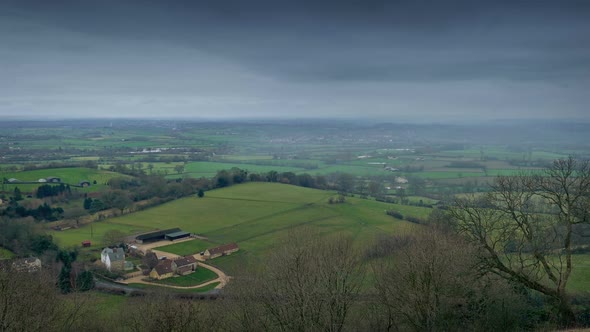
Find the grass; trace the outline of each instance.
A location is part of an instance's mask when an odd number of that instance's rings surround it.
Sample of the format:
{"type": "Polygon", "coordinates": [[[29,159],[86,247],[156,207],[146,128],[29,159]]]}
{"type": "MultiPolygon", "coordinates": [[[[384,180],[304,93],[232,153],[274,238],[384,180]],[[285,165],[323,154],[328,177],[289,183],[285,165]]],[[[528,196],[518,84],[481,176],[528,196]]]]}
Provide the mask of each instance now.
{"type": "Polygon", "coordinates": [[[140,232],[155,229],[146,225],[132,225],[120,224],[110,221],[102,221],[98,222],[94,222],[90,225],[85,225],[76,229],[70,229],[62,231],[51,231],[50,233],[54,238],[60,247],[70,247],[81,246],[81,242],[85,240],[90,240],[92,244],[91,248],[99,248],[103,247],[103,238],[105,233],[110,230],[118,230],[126,234],[131,235],[140,232]]]}
{"type": "Polygon", "coordinates": [[[590,254],[577,254],[572,256],[573,271],[568,284],[568,290],[575,292],[588,292],[590,289],[590,254]]]}
{"type": "Polygon", "coordinates": [[[153,280],[154,283],[176,286],[185,287],[189,287],[201,284],[208,281],[218,278],[216,273],[208,269],[202,267],[198,267],[195,272],[187,275],[181,276],[177,276],[161,280],[153,280]]]}
{"type": "MultiPolygon", "coordinates": [[[[303,227],[310,227],[326,234],[341,232],[355,237],[359,243],[372,239],[376,234],[402,232],[417,226],[413,224],[395,219],[385,214],[385,210],[393,209],[400,211],[403,215],[424,218],[429,214],[430,209],[411,206],[404,206],[351,197],[347,197],[344,204],[328,204],[328,198],[336,194],[331,192],[274,183],[248,183],[206,192],[205,198],[189,197],[173,201],[159,206],[94,224],[93,246],[95,241],[100,244],[101,234],[110,229],[118,229],[128,234],[143,230],[178,227],[186,231],[196,233],[208,237],[208,243],[198,240],[173,244],[168,247],[159,249],[179,254],[192,254],[211,246],[233,242],[237,242],[240,247],[239,260],[235,255],[214,260],[214,265],[219,263],[231,271],[233,266],[239,266],[243,260],[255,259],[270,251],[279,237],[288,235],[290,231],[303,227]]],[[[91,239],[88,225],[81,228],[52,233],[62,244],[77,245],[83,240],[91,239]]]]}
{"type": "Polygon", "coordinates": [[[0,260],[6,259],[10,259],[14,257],[15,256],[14,253],[7,249],[0,247],[0,260]]]}
{"type": "MultiPolygon", "coordinates": [[[[12,172],[4,172],[1,177],[10,178],[15,178],[21,181],[30,182],[35,182],[42,178],[53,177],[59,177],[63,183],[73,185],[78,185],[81,180],[86,180],[92,183],[96,180],[97,184],[91,184],[91,186],[86,188],[76,188],[76,190],[80,190],[85,192],[102,190],[106,188],[106,184],[111,178],[118,177],[129,177],[129,176],[114,172],[89,168],[79,167],[74,167],[70,168],[64,168],[44,169],[28,171],[12,172]]],[[[30,192],[46,183],[38,183],[36,184],[3,184],[3,191],[12,192],[16,186],[22,191],[26,192],[30,192]]]]}
{"type": "Polygon", "coordinates": [[[88,180],[92,182],[96,180],[98,184],[104,184],[111,178],[115,177],[126,176],[119,173],[108,171],[89,168],[77,167],[73,167],[71,168],[64,168],[44,169],[28,171],[14,172],[6,172],[3,176],[7,178],[16,178],[22,181],[36,181],[41,178],[46,178],[52,176],[61,178],[62,182],[70,184],[77,184],[82,180],[88,180]]]}
{"type": "Polygon", "coordinates": [[[182,256],[192,255],[198,253],[207,249],[208,248],[215,247],[216,245],[210,242],[202,240],[196,239],[195,240],[187,241],[182,242],[163,246],[155,248],[155,249],[175,254],[182,256]]]}
{"type": "Polygon", "coordinates": [[[96,312],[97,317],[103,318],[107,319],[112,317],[118,313],[123,307],[126,303],[128,298],[124,296],[112,294],[105,293],[96,291],[90,291],[91,297],[90,303],[92,307],[96,312]]]}

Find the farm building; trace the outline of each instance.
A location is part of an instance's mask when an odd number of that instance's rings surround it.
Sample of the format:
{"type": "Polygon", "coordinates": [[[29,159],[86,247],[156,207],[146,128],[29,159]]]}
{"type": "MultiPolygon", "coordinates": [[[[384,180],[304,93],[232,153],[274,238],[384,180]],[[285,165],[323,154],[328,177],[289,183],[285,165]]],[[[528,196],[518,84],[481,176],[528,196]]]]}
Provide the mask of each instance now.
{"type": "Polygon", "coordinates": [[[149,278],[160,280],[171,277],[174,275],[174,269],[173,264],[174,262],[170,260],[163,260],[159,262],[157,266],[153,268],[149,275],[151,277],[149,278]]]}
{"type": "Polygon", "coordinates": [[[15,178],[11,178],[6,181],[9,183],[16,183],[23,182],[15,178]]]}
{"type": "Polygon", "coordinates": [[[172,241],[184,238],[190,237],[190,233],[189,232],[179,231],[178,232],[174,232],[165,234],[165,239],[172,241]]]}
{"type": "Polygon", "coordinates": [[[91,185],[90,181],[84,180],[82,181],[80,181],[79,184],[80,187],[87,187],[91,185]]]}
{"type": "Polygon", "coordinates": [[[113,249],[109,248],[104,248],[101,254],[101,261],[106,267],[110,272],[112,269],[119,270],[124,270],[125,266],[125,254],[122,248],[117,248],[113,249]]]}
{"type": "Polygon", "coordinates": [[[46,180],[47,179],[42,178],[38,179],[38,182],[41,183],[45,183],[48,181],[46,180]]]}
{"type": "Polygon", "coordinates": [[[47,177],[46,180],[47,182],[52,183],[59,183],[61,182],[61,178],[57,177],[47,177]]]}
{"type": "Polygon", "coordinates": [[[171,260],[165,259],[160,261],[158,264],[149,274],[151,278],[159,280],[171,277],[175,274],[182,275],[186,275],[194,272],[197,268],[197,261],[193,256],[189,255],[189,256],[182,257],[175,260],[171,260]]]}
{"type": "Polygon", "coordinates": [[[86,241],[82,241],[81,243],[83,247],[90,247],[91,245],[91,241],[89,240],[84,240],[86,241]]]}
{"type": "Polygon", "coordinates": [[[182,230],[178,228],[172,228],[174,229],[170,229],[152,232],[147,233],[136,236],[136,242],[141,244],[142,243],[146,243],[159,241],[165,239],[167,234],[171,234],[179,232],[182,232],[182,230]]]}
{"type": "Polygon", "coordinates": [[[191,273],[195,271],[197,267],[197,261],[195,257],[190,255],[178,259],[174,261],[174,265],[176,265],[176,273],[180,275],[186,275],[191,273]]]}
{"type": "Polygon", "coordinates": [[[221,246],[209,249],[207,249],[204,253],[204,257],[208,259],[212,259],[221,256],[229,255],[234,252],[238,251],[239,249],[238,245],[235,243],[229,243],[231,244],[226,244],[221,246]]]}

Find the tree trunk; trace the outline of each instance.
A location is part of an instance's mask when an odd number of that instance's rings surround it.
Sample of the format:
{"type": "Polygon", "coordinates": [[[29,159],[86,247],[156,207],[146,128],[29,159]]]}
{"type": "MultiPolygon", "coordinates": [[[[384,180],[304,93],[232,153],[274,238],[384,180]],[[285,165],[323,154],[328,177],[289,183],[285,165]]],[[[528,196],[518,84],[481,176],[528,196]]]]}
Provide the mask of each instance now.
{"type": "Polygon", "coordinates": [[[563,293],[559,298],[555,299],[556,302],[555,307],[557,308],[558,312],[557,311],[559,321],[558,322],[561,327],[568,328],[576,326],[576,318],[568,299],[563,293]]]}

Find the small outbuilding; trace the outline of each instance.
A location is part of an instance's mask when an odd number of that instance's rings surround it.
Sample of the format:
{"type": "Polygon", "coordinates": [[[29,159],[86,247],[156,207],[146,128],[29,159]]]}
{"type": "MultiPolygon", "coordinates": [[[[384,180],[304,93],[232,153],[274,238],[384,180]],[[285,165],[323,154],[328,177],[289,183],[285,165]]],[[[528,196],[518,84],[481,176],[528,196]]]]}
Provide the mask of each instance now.
{"type": "Polygon", "coordinates": [[[229,243],[231,244],[226,244],[221,246],[209,249],[207,249],[204,253],[204,257],[208,259],[212,259],[217,257],[229,255],[233,253],[238,251],[239,249],[238,245],[235,243],[229,243]]]}
{"type": "Polygon", "coordinates": [[[61,183],[61,178],[57,177],[47,177],[46,180],[47,182],[52,183],[61,183]]]}
{"type": "Polygon", "coordinates": [[[84,180],[82,181],[80,181],[79,184],[80,187],[89,187],[91,185],[90,181],[84,180]]]}
{"type": "Polygon", "coordinates": [[[89,247],[91,246],[91,242],[90,240],[86,240],[81,242],[83,248],[84,247],[89,247]]]}
{"type": "Polygon", "coordinates": [[[38,179],[38,182],[41,183],[45,183],[48,181],[46,180],[47,179],[42,178],[38,179]]]}
{"type": "Polygon", "coordinates": [[[174,263],[176,266],[176,273],[180,275],[186,275],[191,273],[195,271],[197,267],[197,261],[195,257],[190,255],[189,256],[185,256],[174,261],[174,263]]]}

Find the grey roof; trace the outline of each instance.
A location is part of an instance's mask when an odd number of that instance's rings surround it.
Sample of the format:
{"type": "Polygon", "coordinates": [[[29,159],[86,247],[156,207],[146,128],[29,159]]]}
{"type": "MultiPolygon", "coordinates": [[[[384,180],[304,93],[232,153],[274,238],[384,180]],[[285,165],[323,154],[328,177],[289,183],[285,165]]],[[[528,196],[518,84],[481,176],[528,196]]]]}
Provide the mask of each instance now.
{"type": "Polygon", "coordinates": [[[112,251],[114,252],[108,252],[108,255],[111,262],[120,261],[124,261],[125,257],[125,256],[124,252],[122,248],[117,248],[112,251]]]}
{"type": "Polygon", "coordinates": [[[174,237],[182,236],[185,235],[190,235],[190,233],[189,232],[181,231],[175,231],[177,232],[169,233],[165,234],[165,236],[174,237]]]}

